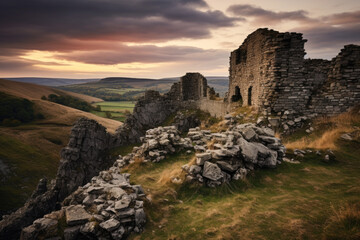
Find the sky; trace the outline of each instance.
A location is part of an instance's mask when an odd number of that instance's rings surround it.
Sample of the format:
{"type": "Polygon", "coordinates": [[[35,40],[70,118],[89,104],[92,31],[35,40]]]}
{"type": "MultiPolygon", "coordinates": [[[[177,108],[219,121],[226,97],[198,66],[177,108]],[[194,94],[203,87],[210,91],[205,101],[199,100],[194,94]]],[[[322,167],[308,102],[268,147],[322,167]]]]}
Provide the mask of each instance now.
{"type": "Polygon", "coordinates": [[[321,58],[330,59],[336,56],[345,44],[360,44],[360,1],[356,0],[273,0],[246,1],[242,0],[0,0],[0,77],[100,78],[116,76],[157,78],[182,76],[187,72],[199,72],[206,76],[228,76],[229,60],[230,52],[238,48],[249,34],[259,28],[268,28],[283,32],[301,32],[308,41],[305,45],[306,58],[321,58]]]}

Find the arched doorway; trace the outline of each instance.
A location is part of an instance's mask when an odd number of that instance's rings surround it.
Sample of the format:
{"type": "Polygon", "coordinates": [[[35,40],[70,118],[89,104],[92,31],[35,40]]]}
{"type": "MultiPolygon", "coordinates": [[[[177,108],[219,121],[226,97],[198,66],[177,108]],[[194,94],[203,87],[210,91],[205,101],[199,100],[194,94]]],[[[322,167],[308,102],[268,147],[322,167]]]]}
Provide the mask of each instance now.
{"type": "Polygon", "coordinates": [[[242,97],[240,91],[240,89],[237,85],[235,88],[235,92],[233,96],[231,98],[232,102],[238,102],[238,101],[242,103],[243,99],[242,101],[242,97]]]}
{"type": "Polygon", "coordinates": [[[252,87],[251,85],[248,89],[248,106],[251,106],[252,104],[252,87]]]}

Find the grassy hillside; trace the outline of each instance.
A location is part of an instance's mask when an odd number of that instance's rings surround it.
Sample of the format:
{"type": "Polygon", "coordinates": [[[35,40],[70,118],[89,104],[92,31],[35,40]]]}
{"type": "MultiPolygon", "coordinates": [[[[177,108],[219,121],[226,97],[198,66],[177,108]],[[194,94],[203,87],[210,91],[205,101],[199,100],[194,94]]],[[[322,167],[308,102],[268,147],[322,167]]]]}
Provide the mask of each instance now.
{"type": "Polygon", "coordinates": [[[22,206],[28,197],[29,197],[36,186],[40,178],[45,177],[51,179],[55,177],[59,162],[59,155],[60,149],[68,142],[68,131],[60,132],[58,126],[49,126],[40,129],[37,125],[28,125],[15,128],[13,134],[0,127],[0,159],[2,167],[2,171],[0,171],[0,176],[1,180],[0,185],[0,215],[1,215],[22,206]]]}
{"type": "Polygon", "coordinates": [[[99,102],[103,100],[101,99],[76,93],[63,91],[46,86],[42,86],[30,83],[23,83],[19,82],[0,79],[0,91],[15,96],[28,99],[33,100],[41,99],[42,96],[47,96],[51,94],[61,94],[73,96],[88,102],[99,102]]]}
{"type": "Polygon", "coordinates": [[[100,79],[78,79],[58,78],[48,78],[28,77],[24,77],[22,78],[5,78],[8,80],[26,83],[30,83],[47,86],[63,86],[67,85],[85,83],[98,81],[100,79]]]}
{"type": "Polygon", "coordinates": [[[313,134],[305,136],[302,129],[284,140],[289,149],[286,157],[298,159],[301,164],[296,164],[284,162],[275,169],[262,169],[252,172],[246,181],[239,181],[216,188],[210,188],[193,184],[176,184],[169,182],[173,176],[182,177],[181,166],[192,161],[195,154],[181,153],[174,155],[159,163],[147,163],[137,162],[122,170],[131,174],[131,182],[142,185],[145,190],[150,201],[146,204],[148,222],[144,233],[137,235],[133,235],[130,239],[275,239],[360,239],[360,134],[357,133],[360,122],[358,111],[330,118],[315,120],[314,125],[317,130],[313,134]],[[337,160],[328,162],[323,160],[329,145],[323,146],[319,143],[332,145],[337,160]],[[303,158],[293,155],[293,149],[299,147],[310,150],[303,158]],[[349,141],[338,138],[344,132],[353,132],[354,140],[349,141]],[[337,134],[325,141],[322,140],[336,130],[337,134]],[[321,156],[317,155],[314,147],[316,143],[321,152],[321,156]],[[301,145],[305,141],[308,145],[301,145]]]}
{"type": "Polygon", "coordinates": [[[185,185],[180,186],[172,184],[163,185],[161,180],[183,164],[188,163],[192,156],[182,154],[175,156],[168,161],[157,164],[143,164],[135,169],[129,169],[125,172],[131,172],[133,182],[142,185],[151,198],[151,202],[146,207],[149,221],[144,233],[132,239],[358,239],[360,227],[360,213],[355,210],[359,209],[360,183],[360,151],[357,145],[338,142],[342,150],[336,152],[338,161],[333,163],[324,163],[320,157],[315,154],[310,154],[304,158],[301,164],[284,163],[276,169],[262,170],[256,171],[244,182],[238,182],[214,189],[205,187],[185,185]],[[355,216],[347,215],[349,211],[354,211],[355,216]]]}
{"type": "MultiPolygon", "coordinates": [[[[15,113],[21,112],[21,104],[14,104],[24,102],[31,106],[31,110],[27,109],[36,118],[31,118],[30,121],[23,121],[19,126],[13,127],[0,126],[0,216],[21,206],[35,188],[40,178],[45,176],[50,179],[55,177],[58,165],[60,159],[59,152],[69,141],[69,135],[73,124],[78,118],[85,117],[96,120],[107,128],[108,131],[114,133],[117,128],[122,124],[118,121],[100,117],[95,115],[45,100],[40,99],[43,96],[47,96],[53,94],[68,96],[66,92],[52,89],[52,88],[31,84],[0,80],[0,96],[10,96],[0,100],[17,99],[1,107],[6,113],[1,115],[0,117],[15,118],[19,117],[17,114],[9,116],[7,109],[10,105],[15,107],[15,113]],[[40,119],[36,117],[39,113],[44,117],[40,119]]],[[[68,94],[74,96],[80,96],[82,100],[88,101],[90,103],[96,100],[101,100],[92,97],[75,94],[68,94]]]]}

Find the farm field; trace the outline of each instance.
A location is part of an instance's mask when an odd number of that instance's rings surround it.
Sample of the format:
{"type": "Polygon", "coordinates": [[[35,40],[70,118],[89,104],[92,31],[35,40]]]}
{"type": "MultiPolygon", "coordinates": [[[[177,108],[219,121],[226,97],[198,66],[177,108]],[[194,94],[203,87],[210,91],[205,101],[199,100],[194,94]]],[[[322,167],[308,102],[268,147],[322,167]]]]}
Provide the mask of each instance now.
{"type": "Polygon", "coordinates": [[[98,107],[99,107],[100,111],[94,111],[90,112],[98,116],[107,118],[123,122],[126,118],[126,114],[128,113],[132,113],[135,103],[134,101],[104,101],[106,102],[102,102],[94,103],[93,106],[98,107]]]}

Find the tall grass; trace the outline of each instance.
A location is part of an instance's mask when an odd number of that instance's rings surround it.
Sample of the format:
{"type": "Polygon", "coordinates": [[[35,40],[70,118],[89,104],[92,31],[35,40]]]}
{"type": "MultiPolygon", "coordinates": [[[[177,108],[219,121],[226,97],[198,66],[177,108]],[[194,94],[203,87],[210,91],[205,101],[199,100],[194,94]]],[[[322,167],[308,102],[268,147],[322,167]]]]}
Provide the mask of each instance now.
{"type": "Polygon", "coordinates": [[[318,129],[317,131],[310,135],[305,136],[297,140],[285,142],[285,146],[289,149],[303,149],[307,148],[322,149],[337,149],[336,142],[343,133],[351,132],[357,129],[360,124],[360,119],[359,108],[356,108],[351,111],[336,116],[330,117],[321,117],[317,119],[313,122],[316,129],[318,129]]]}
{"type": "Polygon", "coordinates": [[[342,206],[338,209],[333,208],[333,214],[328,220],[325,228],[324,229],[324,233],[323,240],[333,240],[338,239],[349,240],[353,240],[360,239],[360,202],[355,203],[348,203],[342,206]]]}

